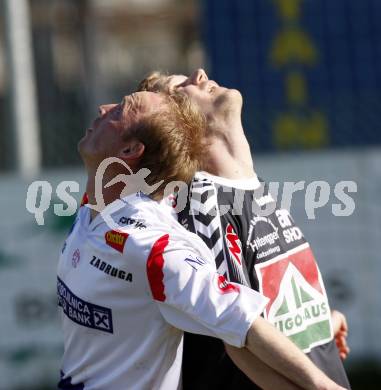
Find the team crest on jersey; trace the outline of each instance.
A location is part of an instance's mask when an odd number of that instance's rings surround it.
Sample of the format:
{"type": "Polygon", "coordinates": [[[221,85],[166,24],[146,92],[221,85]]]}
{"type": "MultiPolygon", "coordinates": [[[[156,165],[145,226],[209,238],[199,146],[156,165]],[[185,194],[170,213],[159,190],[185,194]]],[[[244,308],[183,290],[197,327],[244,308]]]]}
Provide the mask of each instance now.
{"type": "Polygon", "coordinates": [[[76,268],[80,260],[80,252],[78,248],[74,251],[74,252],[72,256],[72,265],[75,269],[76,268]]]}
{"type": "Polygon", "coordinates": [[[234,292],[240,293],[239,292],[240,290],[238,285],[233,284],[228,282],[224,276],[219,274],[217,274],[216,278],[215,278],[218,291],[223,294],[234,292]]]}
{"type": "Polygon", "coordinates": [[[322,279],[313,254],[308,244],[304,244],[284,255],[280,255],[272,260],[255,265],[260,285],[260,292],[270,299],[264,313],[265,317],[302,349],[305,353],[310,351],[313,347],[324,344],[332,339],[332,331],[330,319],[330,311],[322,279]]]}
{"type": "Polygon", "coordinates": [[[171,207],[175,209],[177,207],[178,195],[176,192],[175,194],[173,194],[169,195],[167,199],[168,199],[168,201],[171,206],[171,207]]]}
{"type": "Polygon", "coordinates": [[[231,258],[241,266],[242,264],[242,247],[241,242],[238,236],[234,230],[233,226],[229,223],[226,228],[225,234],[225,238],[227,242],[228,247],[231,258]]]}
{"type": "Polygon", "coordinates": [[[105,233],[105,238],[106,244],[113,248],[121,253],[123,253],[124,247],[126,242],[129,235],[126,233],[114,230],[110,230],[105,233]]]}

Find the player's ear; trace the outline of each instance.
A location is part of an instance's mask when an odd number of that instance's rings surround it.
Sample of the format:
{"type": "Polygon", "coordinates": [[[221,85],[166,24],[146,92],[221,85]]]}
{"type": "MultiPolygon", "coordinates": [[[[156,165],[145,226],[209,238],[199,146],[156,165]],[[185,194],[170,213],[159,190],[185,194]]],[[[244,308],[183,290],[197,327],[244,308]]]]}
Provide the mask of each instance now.
{"type": "Polygon", "coordinates": [[[137,160],[141,158],[143,154],[145,149],[145,145],[140,141],[137,139],[132,139],[125,143],[121,149],[119,153],[118,157],[126,161],[126,162],[130,161],[132,162],[137,160]]]}

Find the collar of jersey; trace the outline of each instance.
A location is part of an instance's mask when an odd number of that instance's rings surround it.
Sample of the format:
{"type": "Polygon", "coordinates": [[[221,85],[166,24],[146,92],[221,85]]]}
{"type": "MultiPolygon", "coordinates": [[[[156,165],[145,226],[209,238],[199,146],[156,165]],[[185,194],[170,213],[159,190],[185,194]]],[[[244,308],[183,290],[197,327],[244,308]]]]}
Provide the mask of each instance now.
{"type": "MultiPolygon", "coordinates": [[[[139,204],[143,202],[153,202],[153,200],[148,196],[141,192],[130,194],[122,198],[116,200],[106,207],[112,207],[112,205],[119,201],[131,206],[139,204]]],[[[100,212],[89,224],[90,210],[88,207],[84,207],[86,215],[85,220],[85,225],[89,227],[92,231],[98,226],[106,222],[100,212]]],[[[110,213],[112,215],[118,213],[118,210],[110,213]]]]}
{"type": "Polygon", "coordinates": [[[260,187],[261,185],[256,174],[251,178],[235,180],[222,177],[213,175],[207,172],[203,171],[196,172],[195,178],[200,179],[205,179],[210,180],[216,183],[227,187],[231,187],[240,189],[245,190],[254,190],[260,187]]]}

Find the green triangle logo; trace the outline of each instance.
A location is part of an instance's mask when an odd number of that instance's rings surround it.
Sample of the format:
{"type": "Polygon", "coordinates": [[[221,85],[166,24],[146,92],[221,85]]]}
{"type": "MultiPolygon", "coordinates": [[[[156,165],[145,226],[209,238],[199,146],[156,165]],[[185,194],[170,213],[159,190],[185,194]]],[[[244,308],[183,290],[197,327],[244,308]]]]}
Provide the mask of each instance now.
{"type": "Polygon", "coordinates": [[[292,290],[293,288],[294,297],[297,309],[298,307],[299,309],[302,305],[300,294],[297,287],[294,276],[293,276],[291,280],[292,290]]]}
{"type": "Polygon", "coordinates": [[[314,298],[309,294],[300,286],[300,295],[302,303],[304,303],[314,300],[314,298]]]}
{"type": "Polygon", "coordinates": [[[285,296],[281,305],[275,315],[275,317],[285,314],[289,312],[289,310],[285,296]]]}

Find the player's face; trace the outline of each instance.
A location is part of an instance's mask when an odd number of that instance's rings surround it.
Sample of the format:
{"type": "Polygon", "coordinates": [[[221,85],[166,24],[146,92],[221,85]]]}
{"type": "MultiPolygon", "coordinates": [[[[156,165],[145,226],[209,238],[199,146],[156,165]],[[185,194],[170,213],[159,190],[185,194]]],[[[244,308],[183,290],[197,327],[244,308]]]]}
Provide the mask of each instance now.
{"type": "Polygon", "coordinates": [[[159,109],[161,104],[164,104],[163,97],[159,94],[151,92],[138,92],[131,95],[125,96],[119,104],[113,104],[101,105],[99,108],[99,115],[93,122],[91,127],[87,129],[84,137],[79,141],[78,148],[81,156],[85,163],[91,163],[96,166],[104,159],[108,157],[118,157],[126,144],[126,129],[132,126],[148,114],[159,109]]]}
{"type": "Polygon", "coordinates": [[[169,91],[175,90],[187,94],[199,107],[209,122],[210,122],[224,116],[228,112],[237,111],[237,115],[240,115],[242,104],[242,97],[239,91],[222,87],[218,85],[215,81],[209,80],[207,75],[203,69],[198,69],[189,76],[179,75],[174,75],[168,76],[164,84],[169,91]]]}

